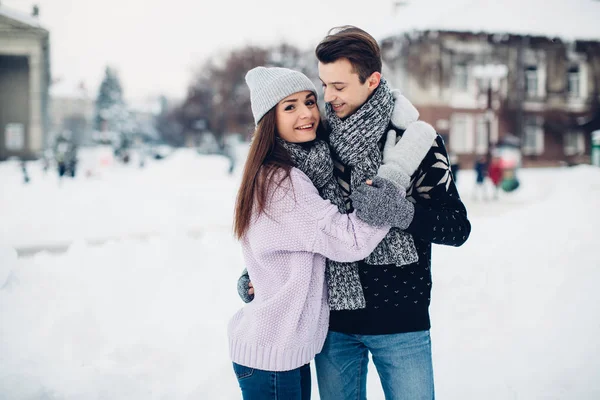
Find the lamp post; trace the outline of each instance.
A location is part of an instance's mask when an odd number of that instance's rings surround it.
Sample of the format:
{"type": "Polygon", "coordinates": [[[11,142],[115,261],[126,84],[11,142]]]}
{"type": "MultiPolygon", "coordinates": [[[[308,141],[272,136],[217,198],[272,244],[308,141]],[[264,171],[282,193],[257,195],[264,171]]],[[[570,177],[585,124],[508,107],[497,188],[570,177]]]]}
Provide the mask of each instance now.
{"type": "Polygon", "coordinates": [[[500,64],[493,64],[476,65],[473,69],[474,76],[486,81],[487,86],[486,91],[487,93],[485,118],[486,122],[487,138],[487,149],[486,154],[488,162],[490,161],[491,151],[491,133],[492,123],[495,114],[493,104],[493,87],[496,83],[498,88],[500,87],[500,80],[506,77],[508,73],[508,69],[506,65],[500,64]]]}

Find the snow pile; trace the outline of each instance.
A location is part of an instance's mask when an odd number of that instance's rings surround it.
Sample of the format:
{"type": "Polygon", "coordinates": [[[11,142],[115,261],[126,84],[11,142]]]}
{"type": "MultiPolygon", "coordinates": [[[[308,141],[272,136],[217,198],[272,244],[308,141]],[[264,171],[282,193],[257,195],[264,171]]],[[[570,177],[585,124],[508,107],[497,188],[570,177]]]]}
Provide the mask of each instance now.
{"type": "MultiPolygon", "coordinates": [[[[230,234],[215,233],[200,240],[178,235],[145,241],[126,241],[109,243],[101,247],[90,247],[80,243],[73,244],[67,253],[59,257],[41,254],[20,263],[10,284],[0,291],[0,351],[2,358],[0,365],[0,398],[17,400],[33,398],[80,399],[216,398],[227,389],[215,385],[231,372],[225,360],[227,352],[225,315],[233,313],[238,301],[234,283],[240,269],[225,266],[242,266],[242,259],[230,234]]],[[[235,393],[236,387],[228,382],[230,393],[235,393]]]]}
{"type": "MultiPolygon", "coordinates": [[[[578,168],[527,171],[524,186],[530,194],[528,203],[523,193],[503,200],[521,202],[517,209],[507,210],[501,205],[489,204],[489,214],[473,219],[472,236],[462,249],[435,246],[433,255],[434,291],[432,309],[434,355],[436,371],[436,382],[448,395],[439,397],[460,399],[471,398],[502,399],[513,398],[536,399],[562,398],[593,399],[600,397],[600,386],[595,377],[600,368],[600,350],[596,344],[600,326],[593,316],[600,315],[600,300],[595,287],[600,279],[600,255],[597,250],[600,221],[600,169],[583,166],[578,168]]],[[[470,208],[480,211],[482,204],[477,204],[470,208]]]]}

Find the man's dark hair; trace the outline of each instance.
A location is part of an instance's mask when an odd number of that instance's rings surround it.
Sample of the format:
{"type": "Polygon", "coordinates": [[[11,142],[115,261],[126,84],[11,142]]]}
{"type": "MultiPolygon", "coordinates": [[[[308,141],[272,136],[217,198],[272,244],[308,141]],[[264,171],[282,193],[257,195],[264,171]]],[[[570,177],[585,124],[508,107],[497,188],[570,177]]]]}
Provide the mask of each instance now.
{"type": "Polygon", "coordinates": [[[381,53],[380,48],[376,40],[369,34],[363,30],[354,26],[346,25],[332,28],[324,39],[320,42],[315,51],[317,59],[324,64],[331,63],[343,58],[347,59],[352,65],[354,70],[359,76],[360,83],[363,84],[369,76],[375,72],[381,72],[382,68],[381,53]]]}

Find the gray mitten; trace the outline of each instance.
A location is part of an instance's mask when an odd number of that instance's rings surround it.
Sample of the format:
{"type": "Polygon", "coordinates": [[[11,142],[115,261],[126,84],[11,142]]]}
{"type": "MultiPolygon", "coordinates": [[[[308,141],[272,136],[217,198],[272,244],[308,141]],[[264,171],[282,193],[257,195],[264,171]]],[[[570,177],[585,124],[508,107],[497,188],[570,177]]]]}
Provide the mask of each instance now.
{"type": "Polygon", "coordinates": [[[376,176],[373,180],[372,185],[363,184],[356,188],[350,196],[353,206],[356,210],[359,218],[368,223],[375,226],[392,226],[403,230],[407,228],[413,220],[414,214],[414,205],[405,198],[406,192],[386,179],[376,176]]]}
{"type": "Polygon", "coordinates": [[[403,130],[407,128],[411,124],[419,119],[419,112],[414,106],[406,97],[401,94],[400,90],[395,89],[391,91],[391,93],[394,99],[394,107],[391,118],[391,121],[394,126],[403,130]]]}
{"type": "Polygon", "coordinates": [[[393,163],[394,156],[393,152],[395,147],[400,145],[396,143],[396,132],[393,130],[388,130],[387,136],[383,151],[383,161],[378,170],[377,175],[390,181],[400,188],[407,190],[410,184],[410,175],[403,171],[398,165],[393,163]]]}
{"type": "Polygon", "coordinates": [[[242,300],[246,303],[251,302],[254,298],[254,294],[248,294],[250,278],[246,268],[242,271],[242,274],[238,280],[237,285],[238,294],[242,300]]]}
{"type": "Polygon", "coordinates": [[[395,131],[389,130],[383,152],[383,162],[378,171],[378,175],[382,177],[390,180],[398,186],[408,189],[410,182],[410,178],[417,169],[429,151],[436,138],[437,134],[432,126],[422,121],[416,121],[409,124],[397,144],[395,131]]]}

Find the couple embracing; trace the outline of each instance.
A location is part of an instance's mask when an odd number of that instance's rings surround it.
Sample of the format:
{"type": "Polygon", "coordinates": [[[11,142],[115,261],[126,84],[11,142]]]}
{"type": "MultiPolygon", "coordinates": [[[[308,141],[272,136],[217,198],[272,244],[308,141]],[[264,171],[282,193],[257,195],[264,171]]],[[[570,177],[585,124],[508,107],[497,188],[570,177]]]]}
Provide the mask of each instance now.
{"type": "Polygon", "coordinates": [[[348,26],[332,29],[315,49],[324,94],[326,122],[321,120],[315,86],[303,73],[283,68],[256,67],[246,74],[256,126],[237,199],[233,230],[240,241],[247,269],[238,282],[238,292],[247,303],[229,321],[230,356],[244,399],[309,399],[311,390],[310,363],[314,358],[321,400],[365,399],[369,352],[377,369],[386,399],[411,400],[434,398],[429,309],[431,290],[431,244],[461,246],[469,237],[471,226],[452,177],[444,142],[431,125],[419,120],[418,110],[398,91],[392,89],[381,74],[382,63],[379,45],[371,35],[356,27],[348,26]]]}

